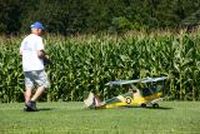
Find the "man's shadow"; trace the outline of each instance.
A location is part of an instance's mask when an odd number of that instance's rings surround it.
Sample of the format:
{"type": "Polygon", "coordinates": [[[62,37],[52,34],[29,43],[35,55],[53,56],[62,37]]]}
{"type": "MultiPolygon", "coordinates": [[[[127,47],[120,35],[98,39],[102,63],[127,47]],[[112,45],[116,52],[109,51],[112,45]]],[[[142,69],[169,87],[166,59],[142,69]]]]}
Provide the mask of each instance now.
{"type": "Polygon", "coordinates": [[[54,109],[52,108],[38,108],[39,113],[41,111],[52,111],[54,109]]]}

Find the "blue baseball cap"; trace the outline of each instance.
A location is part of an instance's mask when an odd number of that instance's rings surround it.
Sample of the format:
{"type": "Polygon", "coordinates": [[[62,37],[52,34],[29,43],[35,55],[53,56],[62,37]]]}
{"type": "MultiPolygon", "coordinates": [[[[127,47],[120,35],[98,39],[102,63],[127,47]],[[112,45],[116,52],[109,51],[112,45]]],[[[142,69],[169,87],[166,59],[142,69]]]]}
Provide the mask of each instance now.
{"type": "Polygon", "coordinates": [[[32,28],[40,29],[44,30],[44,27],[42,23],[38,21],[37,21],[30,26],[32,28]]]}

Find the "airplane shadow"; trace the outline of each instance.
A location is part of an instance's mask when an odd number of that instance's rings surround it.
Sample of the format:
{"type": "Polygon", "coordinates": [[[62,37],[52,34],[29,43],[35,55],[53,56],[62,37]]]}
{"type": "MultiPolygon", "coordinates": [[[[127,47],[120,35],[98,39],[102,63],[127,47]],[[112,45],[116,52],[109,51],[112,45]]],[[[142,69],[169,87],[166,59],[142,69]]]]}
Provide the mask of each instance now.
{"type": "Polygon", "coordinates": [[[161,110],[170,110],[174,108],[168,107],[160,107],[156,108],[152,107],[146,107],[146,109],[161,110]]]}
{"type": "Polygon", "coordinates": [[[139,108],[144,109],[157,110],[170,110],[174,108],[168,107],[159,107],[155,108],[150,106],[145,107],[133,106],[129,106],[125,108],[139,108]]]}

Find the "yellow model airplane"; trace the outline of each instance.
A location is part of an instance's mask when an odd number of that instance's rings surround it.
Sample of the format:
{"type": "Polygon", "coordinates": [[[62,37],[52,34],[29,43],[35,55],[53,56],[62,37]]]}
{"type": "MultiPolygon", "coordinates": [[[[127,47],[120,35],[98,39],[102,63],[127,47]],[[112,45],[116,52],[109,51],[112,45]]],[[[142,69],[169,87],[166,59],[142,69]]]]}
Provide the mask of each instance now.
{"type": "Polygon", "coordinates": [[[139,106],[144,107],[151,106],[155,108],[158,108],[159,106],[158,102],[162,100],[162,91],[164,87],[164,80],[168,78],[166,77],[159,77],[155,78],[149,78],[133,80],[125,80],[111,81],[106,84],[112,87],[116,85],[121,86],[121,87],[124,85],[129,85],[129,91],[126,93],[112,98],[104,101],[100,101],[99,97],[93,93],[91,91],[87,99],[84,100],[86,107],[91,108],[96,108],[94,109],[103,108],[107,108],[124,107],[128,107],[139,106]],[[146,85],[140,89],[135,86],[134,84],[137,84],[142,85],[140,84],[146,85]],[[160,80],[162,82],[162,86],[159,85],[160,80]]]}

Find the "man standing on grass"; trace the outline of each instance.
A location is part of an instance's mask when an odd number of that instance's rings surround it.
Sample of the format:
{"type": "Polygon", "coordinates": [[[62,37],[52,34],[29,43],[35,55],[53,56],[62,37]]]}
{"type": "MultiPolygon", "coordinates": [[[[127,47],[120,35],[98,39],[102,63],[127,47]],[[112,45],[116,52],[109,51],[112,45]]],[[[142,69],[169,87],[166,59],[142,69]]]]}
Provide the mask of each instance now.
{"type": "Polygon", "coordinates": [[[46,88],[49,86],[49,82],[44,68],[44,61],[48,59],[48,56],[45,54],[43,41],[41,36],[44,29],[43,25],[39,22],[36,22],[31,25],[31,34],[29,35],[22,41],[20,49],[20,55],[22,55],[22,60],[23,70],[25,78],[25,86],[26,90],[24,94],[25,100],[25,106],[26,106],[25,110],[28,111],[37,111],[36,104],[36,100],[41,96],[45,89],[46,88]],[[37,88],[35,94],[32,95],[33,91],[32,91],[35,87],[37,88]]]}

